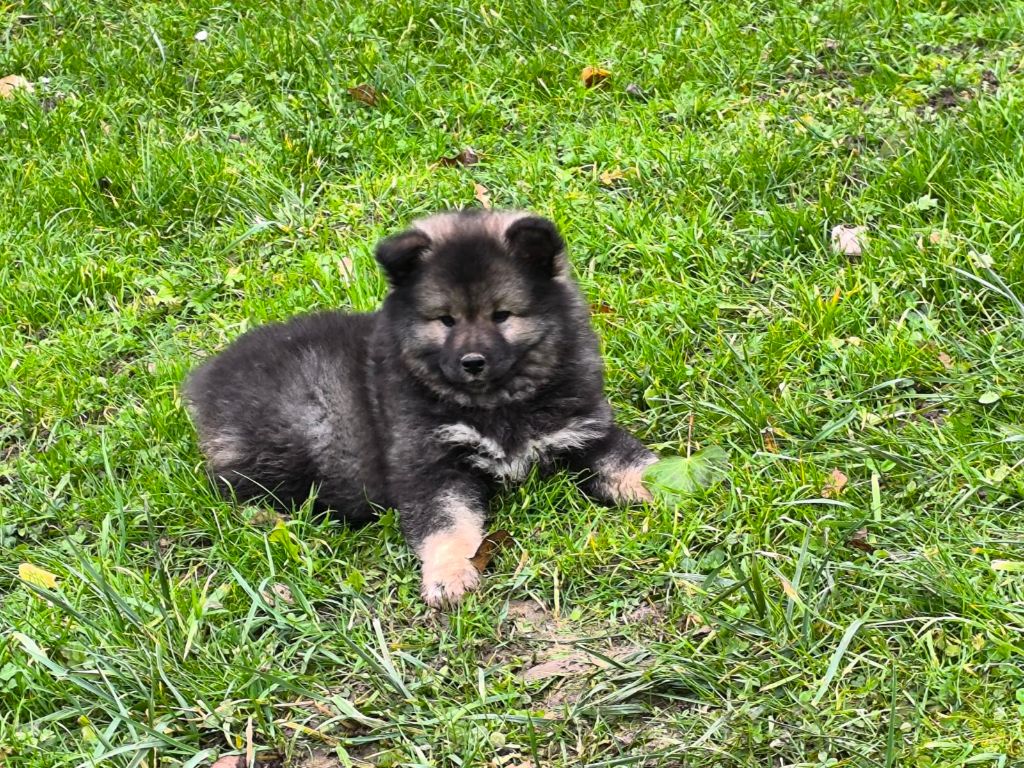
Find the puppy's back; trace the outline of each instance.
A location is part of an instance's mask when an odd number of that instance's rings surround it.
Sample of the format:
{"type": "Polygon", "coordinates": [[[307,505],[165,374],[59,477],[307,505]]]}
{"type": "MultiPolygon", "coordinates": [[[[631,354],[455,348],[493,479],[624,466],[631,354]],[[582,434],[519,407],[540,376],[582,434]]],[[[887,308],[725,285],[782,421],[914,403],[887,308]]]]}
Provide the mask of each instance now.
{"type": "Polygon", "coordinates": [[[320,489],[316,505],[356,520],[370,516],[366,498],[384,484],[379,477],[380,451],[366,384],[368,340],[377,316],[322,313],[299,317],[285,323],[262,326],[247,332],[189,376],[184,387],[184,398],[197,429],[209,470],[221,489],[244,500],[266,495],[283,507],[304,502],[314,485],[320,489]]]}

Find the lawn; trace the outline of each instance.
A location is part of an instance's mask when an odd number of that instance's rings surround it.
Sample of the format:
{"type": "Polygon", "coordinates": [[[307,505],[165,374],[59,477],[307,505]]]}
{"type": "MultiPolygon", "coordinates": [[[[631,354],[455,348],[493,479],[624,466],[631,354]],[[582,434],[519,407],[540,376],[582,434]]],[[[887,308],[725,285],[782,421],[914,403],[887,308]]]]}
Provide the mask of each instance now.
{"type": "Polygon", "coordinates": [[[904,766],[1024,766],[1024,2],[866,0],[862,2],[544,2],[134,2],[53,0],[0,4],[0,74],[26,78],[0,102],[0,757],[5,766],[203,766],[232,751],[260,766],[904,766]],[[187,369],[251,326],[317,308],[373,309],[385,291],[371,247],[418,215],[486,202],[548,214],[562,227],[604,345],[609,396],[622,422],[666,455],[721,448],[730,455],[726,481],[684,498],[625,512],[588,503],[567,478],[532,479],[495,502],[492,525],[515,538],[493,561],[482,590],[448,615],[427,610],[393,511],[364,530],[222,501],[211,490],[178,392],[187,369]],[[834,226],[859,227],[857,248],[833,245],[834,226]],[[611,73],[587,86],[580,75],[588,65],[611,73]],[[480,162],[448,160],[471,147],[480,162]]]}

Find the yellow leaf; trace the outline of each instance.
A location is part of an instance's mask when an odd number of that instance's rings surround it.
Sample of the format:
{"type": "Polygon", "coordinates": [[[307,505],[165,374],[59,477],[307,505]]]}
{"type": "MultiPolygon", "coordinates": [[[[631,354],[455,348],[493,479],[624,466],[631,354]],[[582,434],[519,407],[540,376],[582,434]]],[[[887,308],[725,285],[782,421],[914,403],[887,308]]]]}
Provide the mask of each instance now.
{"type": "Polygon", "coordinates": [[[490,198],[488,189],[483,185],[479,183],[474,184],[475,195],[474,195],[484,209],[492,209],[492,203],[490,198]]]}
{"type": "Polygon", "coordinates": [[[616,168],[610,170],[606,170],[600,173],[599,177],[601,185],[608,187],[614,187],[618,181],[626,177],[626,172],[616,168]]]}
{"type": "Polygon", "coordinates": [[[0,98],[11,98],[14,92],[19,89],[23,89],[30,93],[34,90],[33,84],[25,78],[18,75],[10,75],[0,79],[0,98]]]}
{"type": "Polygon", "coordinates": [[[784,577],[780,576],[780,580],[783,591],[789,599],[801,607],[804,605],[802,600],[799,594],[790,581],[784,577]]]}
{"type": "Polygon", "coordinates": [[[44,569],[26,562],[20,564],[18,570],[19,578],[25,582],[41,588],[55,589],[57,586],[57,577],[52,573],[44,569]]]}
{"type": "Polygon", "coordinates": [[[581,72],[580,77],[585,87],[590,88],[599,84],[605,80],[611,75],[610,71],[599,67],[587,66],[581,72]]]}

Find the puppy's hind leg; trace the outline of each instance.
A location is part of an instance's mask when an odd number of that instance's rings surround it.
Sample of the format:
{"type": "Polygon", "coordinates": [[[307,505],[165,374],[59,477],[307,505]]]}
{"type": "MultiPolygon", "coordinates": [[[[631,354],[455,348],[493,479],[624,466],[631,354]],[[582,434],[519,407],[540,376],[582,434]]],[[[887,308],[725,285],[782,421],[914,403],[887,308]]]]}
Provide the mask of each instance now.
{"type": "Polygon", "coordinates": [[[647,467],[657,461],[658,457],[630,434],[614,425],[609,433],[600,441],[571,458],[569,467],[581,473],[580,488],[588,495],[606,504],[622,506],[652,501],[652,495],[643,482],[643,474],[647,467]]]}

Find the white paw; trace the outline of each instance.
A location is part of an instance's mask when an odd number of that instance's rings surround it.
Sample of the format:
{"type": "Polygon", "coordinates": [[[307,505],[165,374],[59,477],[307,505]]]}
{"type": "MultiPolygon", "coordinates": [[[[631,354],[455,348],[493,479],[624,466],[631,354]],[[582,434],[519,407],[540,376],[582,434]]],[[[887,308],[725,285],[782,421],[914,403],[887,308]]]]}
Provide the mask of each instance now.
{"type": "Polygon", "coordinates": [[[455,556],[447,559],[431,562],[424,562],[423,568],[422,595],[427,604],[435,608],[457,605],[466,593],[478,588],[480,581],[480,574],[467,558],[455,556]]]}

